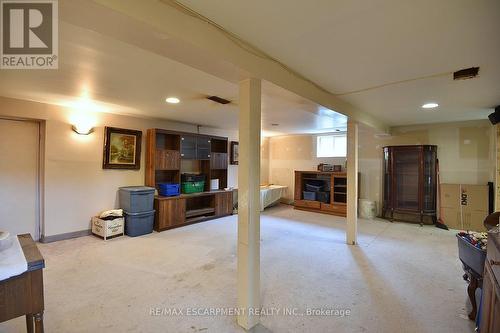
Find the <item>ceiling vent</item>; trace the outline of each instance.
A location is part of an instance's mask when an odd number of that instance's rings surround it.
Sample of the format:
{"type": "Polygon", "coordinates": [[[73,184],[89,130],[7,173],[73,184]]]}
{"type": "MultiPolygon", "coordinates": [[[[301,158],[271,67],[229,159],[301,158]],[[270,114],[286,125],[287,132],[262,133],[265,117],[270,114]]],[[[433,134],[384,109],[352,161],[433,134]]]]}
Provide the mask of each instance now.
{"type": "Polygon", "coordinates": [[[453,79],[456,80],[462,80],[475,78],[478,74],[479,70],[479,67],[470,67],[472,68],[468,68],[457,71],[453,73],[453,79]]]}
{"type": "Polygon", "coordinates": [[[225,105],[231,103],[231,101],[225,99],[217,96],[210,96],[206,98],[217,103],[225,105]]]}

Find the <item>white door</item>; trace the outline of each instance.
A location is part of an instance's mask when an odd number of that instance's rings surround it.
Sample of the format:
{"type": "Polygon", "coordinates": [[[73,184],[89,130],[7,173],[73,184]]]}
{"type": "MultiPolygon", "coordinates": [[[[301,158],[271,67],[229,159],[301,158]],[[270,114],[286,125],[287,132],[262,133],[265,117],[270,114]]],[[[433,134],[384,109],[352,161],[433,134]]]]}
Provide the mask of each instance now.
{"type": "Polygon", "coordinates": [[[9,231],[11,235],[25,233],[30,233],[35,240],[39,239],[38,189],[39,181],[38,177],[39,163],[39,123],[27,121],[8,120],[0,118],[0,229],[9,231]]]}

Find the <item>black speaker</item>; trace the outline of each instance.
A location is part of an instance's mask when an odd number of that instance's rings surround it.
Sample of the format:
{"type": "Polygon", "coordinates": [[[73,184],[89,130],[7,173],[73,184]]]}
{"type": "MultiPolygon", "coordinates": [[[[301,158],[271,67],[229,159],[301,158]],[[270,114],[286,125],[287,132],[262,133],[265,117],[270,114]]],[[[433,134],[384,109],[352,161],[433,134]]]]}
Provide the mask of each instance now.
{"type": "Polygon", "coordinates": [[[500,106],[496,106],[498,107],[495,107],[495,112],[491,113],[488,117],[491,123],[494,125],[500,122],[500,106]]]}

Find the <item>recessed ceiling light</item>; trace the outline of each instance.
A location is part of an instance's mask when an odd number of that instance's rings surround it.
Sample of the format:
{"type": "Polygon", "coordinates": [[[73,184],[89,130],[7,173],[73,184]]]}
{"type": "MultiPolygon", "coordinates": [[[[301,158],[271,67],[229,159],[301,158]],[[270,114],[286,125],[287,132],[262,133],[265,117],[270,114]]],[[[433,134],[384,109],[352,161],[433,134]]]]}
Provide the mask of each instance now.
{"type": "Polygon", "coordinates": [[[422,108],[426,109],[430,109],[435,108],[439,106],[437,103],[431,102],[432,103],[427,103],[422,105],[422,108]]]}
{"type": "Polygon", "coordinates": [[[172,104],[176,104],[180,102],[180,99],[175,97],[168,97],[167,99],[166,97],[166,102],[172,104]]]}

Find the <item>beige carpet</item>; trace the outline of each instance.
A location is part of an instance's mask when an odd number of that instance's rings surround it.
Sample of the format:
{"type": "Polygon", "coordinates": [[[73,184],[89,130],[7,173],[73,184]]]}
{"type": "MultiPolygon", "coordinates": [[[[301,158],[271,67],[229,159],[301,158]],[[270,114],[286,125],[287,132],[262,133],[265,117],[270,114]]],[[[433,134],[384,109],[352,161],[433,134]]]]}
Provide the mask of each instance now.
{"type": "MultiPolygon", "coordinates": [[[[344,219],[321,214],[296,211],[285,205],[266,209],[261,222],[261,263],[262,305],[269,312],[261,316],[260,332],[473,332],[473,324],[465,318],[465,285],[457,255],[455,233],[430,226],[359,220],[359,246],[345,245],[344,219]],[[329,315],[307,316],[307,309],[342,309],[351,311],[349,316],[329,315]],[[281,309],[281,313],[273,314],[270,309],[281,309]],[[289,315],[282,314],[287,308],[289,315]]],[[[182,228],[135,238],[123,237],[106,242],[92,236],[48,244],[41,244],[40,248],[46,258],[45,283],[46,308],[45,317],[45,332],[242,332],[231,315],[195,316],[200,309],[228,309],[236,306],[236,215],[182,228]],[[184,316],[165,313],[173,308],[184,311],[184,316]],[[192,315],[185,315],[189,308],[192,315]]],[[[0,332],[25,332],[24,319],[19,318],[0,325],[0,332]]]]}

